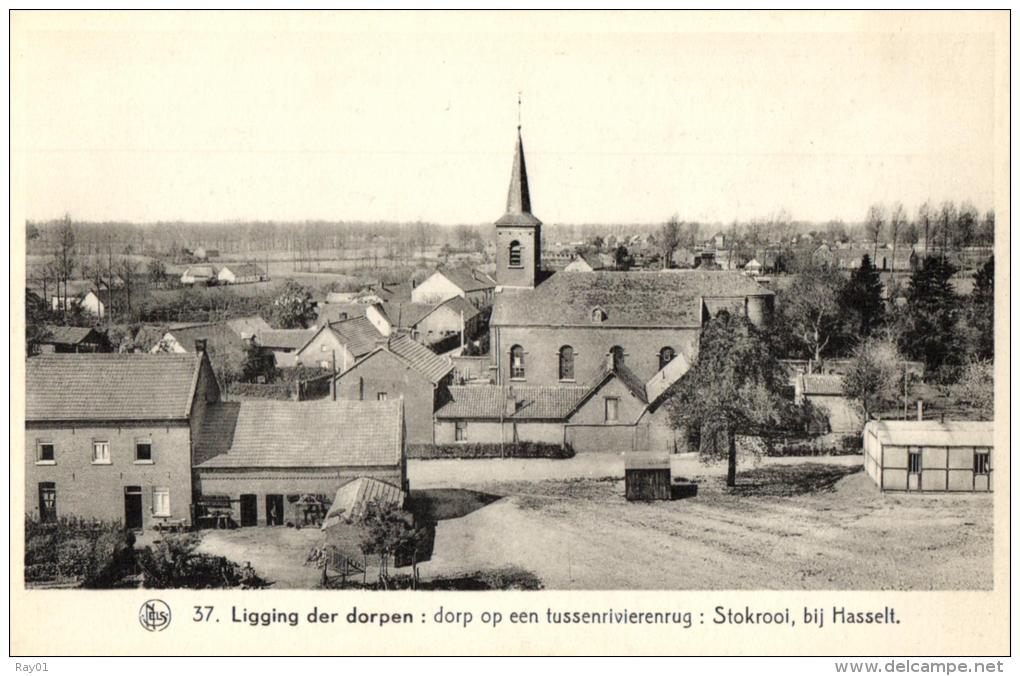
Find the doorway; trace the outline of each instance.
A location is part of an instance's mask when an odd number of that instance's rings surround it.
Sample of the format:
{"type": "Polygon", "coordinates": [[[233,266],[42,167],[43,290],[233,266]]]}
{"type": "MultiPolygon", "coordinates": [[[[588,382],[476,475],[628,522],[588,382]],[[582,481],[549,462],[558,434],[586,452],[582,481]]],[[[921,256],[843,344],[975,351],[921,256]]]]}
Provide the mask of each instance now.
{"type": "Polygon", "coordinates": [[[253,494],[242,494],[240,497],[240,527],[257,526],[257,496],[253,494]]]}
{"type": "Polygon", "coordinates": [[[125,527],[129,530],[139,530],[143,528],[143,519],[142,488],[139,486],[126,486],[124,490],[125,496],[125,527]]]}
{"type": "Polygon", "coordinates": [[[266,522],[268,526],[283,525],[284,495],[270,494],[266,496],[266,522]]]}

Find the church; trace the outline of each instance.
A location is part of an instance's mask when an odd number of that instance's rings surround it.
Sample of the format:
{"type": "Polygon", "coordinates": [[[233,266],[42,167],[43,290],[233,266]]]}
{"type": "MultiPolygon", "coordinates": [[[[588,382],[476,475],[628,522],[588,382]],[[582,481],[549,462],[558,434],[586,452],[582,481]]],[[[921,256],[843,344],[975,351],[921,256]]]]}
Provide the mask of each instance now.
{"type": "Polygon", "coordinates": [[[505,213],[496,223],[496,287],[490,327],[490,341],[496,385],[593,385],[609,371],[625,367],[642,383],[650,382],[678,357],[690,365],[696,359],[701,329],[705,322],[722,308],[745,316],[758,326],[772,310],[773,293],[739,271],[678,270],[562,272],[549,274],[542,271],[541,221],[532,213],[523,142],[519,130],[505,213]]]}
{"type": "Polygon", "coordinates": [[[773,293],[740,272],[692,270],[548,272],[542,269],[541,222],[532,212],[523,143],[519,129],[505,213],[496,223],[496,281],[490,325],[491,385],[449,386],[446,401],[435,413],[433,441],[438,444],[530,442],[560,445],[576,452],[680,451],[686,441],[672,424],[665,406],[671,388],[690,368],[697,356],[701,330],[706,321],[722,309],[741,314],[759,325],[772,310],[773,293]]]}

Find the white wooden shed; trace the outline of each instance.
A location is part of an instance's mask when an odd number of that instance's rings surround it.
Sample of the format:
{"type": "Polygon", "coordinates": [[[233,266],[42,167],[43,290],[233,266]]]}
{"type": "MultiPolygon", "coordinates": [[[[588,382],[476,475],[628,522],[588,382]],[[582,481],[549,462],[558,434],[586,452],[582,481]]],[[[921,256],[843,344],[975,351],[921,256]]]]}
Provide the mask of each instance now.
{"type": "Polygon", "coordinates": [[[864,461],[867,473],[883,491],[970,492],[990,492],[992,488],[994,433],[994,423],[978,421],[870,421],[865,426],[863,434],[864,461]]]}

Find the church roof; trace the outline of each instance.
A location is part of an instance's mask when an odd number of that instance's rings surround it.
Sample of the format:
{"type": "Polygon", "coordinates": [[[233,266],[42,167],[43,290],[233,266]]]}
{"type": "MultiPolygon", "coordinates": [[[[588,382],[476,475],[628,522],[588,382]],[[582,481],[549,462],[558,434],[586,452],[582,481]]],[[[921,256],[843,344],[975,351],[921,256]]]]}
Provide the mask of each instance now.
{"type": "Polygon", "coordinates": [[[491,325],[539,326],[664,327],[695,328],[700,326],[703,298],[727,298],[740,299],[750,296],[767,296],[773,293],[739,271],[670,270],[654,272],[610,272],[596,271],[584,274],[556,273],[533,289],[505,289],[496,295],[491,325]],[[598,322],[593,319],[594,310],[600,310],[598,322]]]}
{"type": "Polygon", "coordinates": [[[531,212],[530,194],[522,139],[518,127],[518,139],[514,159],[507,199],[506,213],[497,221],[495,225],[524,226],[536,226],[542,224],[531,212]]]}

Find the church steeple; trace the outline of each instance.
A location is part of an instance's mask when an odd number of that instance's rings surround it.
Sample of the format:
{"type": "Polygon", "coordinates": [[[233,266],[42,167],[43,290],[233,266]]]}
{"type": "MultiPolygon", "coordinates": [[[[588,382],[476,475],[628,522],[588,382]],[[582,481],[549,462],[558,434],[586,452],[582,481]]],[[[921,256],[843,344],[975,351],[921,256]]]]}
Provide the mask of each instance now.
{"type": "Polygon", "coordinates": [[[523,144],[520,128],[518,125],[518,135],[507,198],[506,212],[496,223],[496,225],[537,226],[541,223],[531,212],[530,192],[529,188],[523,144]]]}
{"type": "Polygon", "coordinates": [[[496,277],[498,285],[503,287],[534,288],[539,279],[541,264],[541,222],[531,212],[530,193],[522,138],[518,124],[517,141],[507,199],[506,212],[496,223],[496,277]]]}

